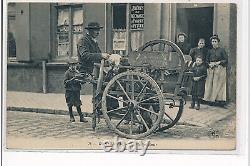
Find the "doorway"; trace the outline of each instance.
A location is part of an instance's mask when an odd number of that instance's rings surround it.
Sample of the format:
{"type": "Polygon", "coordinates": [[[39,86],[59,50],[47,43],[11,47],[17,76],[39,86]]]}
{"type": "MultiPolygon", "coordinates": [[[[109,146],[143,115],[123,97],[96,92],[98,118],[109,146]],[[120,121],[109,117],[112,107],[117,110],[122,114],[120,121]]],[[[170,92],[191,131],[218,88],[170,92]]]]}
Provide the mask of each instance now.
{"type": "Polygon", "coordinates": [[[177,9],[177,32],[184,32],[186,33],[188,37],[188,41],[191,45],[192,48],[197,46],[197,45],[199,38],[204,38],[206,42],[206,47],[211,48],[211,44],[209,39],[213,34],[213,16],[214,8],[212,7],[200,7],[198,8],[181,8],[177,9]]]}

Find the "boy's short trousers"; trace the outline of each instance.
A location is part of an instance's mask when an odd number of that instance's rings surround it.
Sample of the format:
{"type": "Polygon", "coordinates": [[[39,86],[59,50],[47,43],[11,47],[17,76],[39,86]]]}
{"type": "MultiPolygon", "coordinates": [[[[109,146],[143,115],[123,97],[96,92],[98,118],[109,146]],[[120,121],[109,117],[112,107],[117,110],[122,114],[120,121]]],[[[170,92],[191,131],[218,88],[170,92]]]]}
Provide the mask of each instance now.
{"type": "Polygon", "coordinates": [[[66,102],[68,106],[75,106],[77,107],[81,105],[82,104],[80,98],[80,91],[76,91],[66,90],[65,95],[66,102]]]}

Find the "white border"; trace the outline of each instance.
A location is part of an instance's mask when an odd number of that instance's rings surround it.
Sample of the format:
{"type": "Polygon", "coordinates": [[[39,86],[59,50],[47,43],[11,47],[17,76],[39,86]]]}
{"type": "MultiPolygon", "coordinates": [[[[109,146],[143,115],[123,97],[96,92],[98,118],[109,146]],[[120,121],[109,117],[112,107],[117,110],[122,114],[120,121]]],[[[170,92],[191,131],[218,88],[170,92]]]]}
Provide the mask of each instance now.
{"type": "MultiPolygon", "coordinates": [[[[87,164],[96,165],[104,164],[113,165],[133,165],[137,164],[142,165],[162,164],[178,166],[179,165],[188,165],[192,162],[192,166],[201,165],[211,165],[211,161],[215,165],[221,165],[234,166],[238,165],[242,166],[247,165],[247,157],[248,151],[246,147],[248,146],[248,96],[247,92],[249,92],[248,87],[248,76],[249,72],[248,65],[249,60],[248,58],[249,54],[248,49],[248,0],[220,0],[216,1],[208,0],[205,3],[238,3],[237,11],[238,13],[237,28],[238,36],[237,49],[237,111],[237,123],[237,150],[231,155],[215,155],[216,154],[221,154],[219,151],[197,151],[199,150],[192,151],[188,150],[166,151],[162,151],[170,154],[147,154],[142,161],[138,154],[108,153],[65,153],[66,151],[60,153],[56,152],[43,153],[39,152],[3,152],[3,165],[24,165],[28,166],[50,165],[54,164],[63,166],[64,165],[74,164],[89,165],[87,164]],[[120,162],[125,159],[126,162],[120,162]],[[172,153],[179,153],[177,154],[171,154],[172,153]],[[196,155],[198,154],[204,154],[202,155],[196,155]],[[211,154],[209,155],[203,155],[205,154],[211,154]]],[[[3,50],[3,76],[4,80],[0,83],[6,85],[7,80],[6,79],[6,62],[7,64],[6,54],[6,33],[7,24],[3,24],[3,41],[4,45],[3,50]]],[[[173,2],[171,3],[204,3],[202,0],[191,0],[187,1],[181,0],[173,0],[165,1],[161,0],[156,3],[164,2],[165,3],[173,2]]],[[[6,3],[4,0],[3,5],[3,21],[6,22],[6,3]]],[[[90,0],[86,2],[113,2],[115,1],[104,1],[98,0],[90,1],[90,0]]],[[[144,3],[155,3],[157,1],[145,0],[144,3]]],[[[27,2],[24,0],[17,0],[15,1],[7,1],[10,2],[27,2]]],[[[6,86],[4,86],[4,92],[3,97],[5,97],[6,91],[6,86]]],[[[44,0],[38,2],[51,2],[51,0],[44,0]]],[[[128,0],[126,2],[139,2],[134,0],[128,0]]],[[[28,2],[36,2],[38,1],[32,0],[28,2]]],[[[120,0],[115,2],[125,2],[121,0],[120,0]]],[[[222,154],[226,154],[227,153],[222,151],[222,154]]],[[[3,99],[3,104],[5,103],[5,99],[3,99]]],[[[3,108],[2,113],[5,112],[3,108]]],[[[4,119],[3,123],[5,123],[4,119]]]]}

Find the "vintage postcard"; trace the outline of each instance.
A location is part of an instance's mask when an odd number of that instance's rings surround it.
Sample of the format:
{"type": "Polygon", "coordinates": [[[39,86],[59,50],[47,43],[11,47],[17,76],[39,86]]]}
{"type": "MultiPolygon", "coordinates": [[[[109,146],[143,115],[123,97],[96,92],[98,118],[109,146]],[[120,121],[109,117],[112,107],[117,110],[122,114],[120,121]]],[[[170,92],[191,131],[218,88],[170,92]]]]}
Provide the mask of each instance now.
{"type": "Polygon", "coordinates": [[[3,95],[5,99],[4,122],[4,146],[6,150],[88,150],[92,152],[130,152],[144,155],[148,152],[157,152],[173,150],[198,150],[231,154],[237,151],[238,110],[238,99],[236,91],[238,84],[237,80],[238,50],[239,43],[237,26],[239,9],[237,3],[181,3],[108,3],[72,2],[22,2],[6,1],[6,18],[7,23],[4,29],[6,34],[5,40],[7,44],[4,56],[5,80],[6,91],[3,95]]]}

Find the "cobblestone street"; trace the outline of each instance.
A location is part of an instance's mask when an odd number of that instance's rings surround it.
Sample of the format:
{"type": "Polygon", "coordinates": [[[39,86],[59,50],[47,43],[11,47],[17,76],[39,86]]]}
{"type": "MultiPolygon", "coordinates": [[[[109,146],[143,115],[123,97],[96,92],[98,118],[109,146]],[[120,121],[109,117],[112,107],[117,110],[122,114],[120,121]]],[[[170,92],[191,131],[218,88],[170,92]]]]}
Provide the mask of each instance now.
{"type": "MultiPolygon", "coordinates": [[[[109,130],[103,118],[97,126],[97,130],[93,132],[91,125],[91,118],[87,118],[88,123],[79,123],[79,117],[76,117],[76,123],[70,123],[68,115],[61,115],[37,113],[29,112],[7,111],[7,148],[12,149],[12,148],[31,149],[100,149],[99,143],[103,140],[112,140],[116,135],[109,130]]],[[[150,139],[152,149],[159,149],[163,148],[174,149],[178,148],[185,149],[190,149],[195,148],[206,149],[223,148],[227,149],[234,148],[235,138],[235,116],[232,116],[220,121],[209,127],[203,127],[180,125],[175,126],[172,128],[163,132],[155,133],[145,139],[150,139]],[[209,142],[212,146],[207,146],[209,142]]]]}

